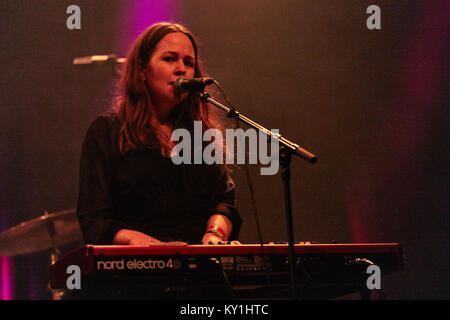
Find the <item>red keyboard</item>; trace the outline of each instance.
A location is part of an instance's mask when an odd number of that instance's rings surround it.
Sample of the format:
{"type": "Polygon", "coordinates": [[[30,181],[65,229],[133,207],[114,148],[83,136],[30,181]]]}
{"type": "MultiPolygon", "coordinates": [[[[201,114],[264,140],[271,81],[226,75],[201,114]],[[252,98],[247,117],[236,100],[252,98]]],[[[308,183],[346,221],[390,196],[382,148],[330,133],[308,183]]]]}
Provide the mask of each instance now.
{"type": "MultiPolygon", "coordinates": [[[[84,289],[100,286],[105,284],[117,286],[137,286],[145,284],[146,288],[153,285],[160,284],[154,292],[183,291],[191,281],[199,288],[202,283],[211,287],[216,279],[226,280],[229,289],[235,293],[248,292],[249,288],[260,288],[267,287],[267,274],[277,285],[276,291],[289,285],[289,257],[287,244],[269,243],[262,246],[258,244],[228,245],[169,245],[144,247],[140,246],[86,245],[65,255],[50,267],[50,287],[54,289],[67,289],[67,280],[70,275],[68,267],[74,265],[79,267],[84,289]],[[178,287],[181,282],[183,290],[178,287]]],[[[380,267],[383,275],[403,269],[404,260],[401,243],[356,243],[352,244],[294,244],[296,277],[300,288],[308,287],[308,295],[318,286],[322,288],[341,288],[337,292],[328,290],[327,294],[318,296],[329,298],[356,288],[361,274],[370,263],[380,267]]]]}

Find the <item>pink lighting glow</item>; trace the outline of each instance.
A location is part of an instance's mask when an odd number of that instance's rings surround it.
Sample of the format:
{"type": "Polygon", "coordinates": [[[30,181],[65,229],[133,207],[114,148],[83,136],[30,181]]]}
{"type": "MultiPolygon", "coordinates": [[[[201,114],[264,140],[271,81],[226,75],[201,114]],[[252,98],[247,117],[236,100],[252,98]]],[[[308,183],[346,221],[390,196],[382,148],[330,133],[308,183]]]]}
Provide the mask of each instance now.
{"type": "Polygon", "coordinates": [[[144,1],[140,0],[135,0],[131,1],[127,1],[124,5],[123,9],[121,10],[122,14],[119,21],[122,21],[119,26],[118,39],[118,45],[121,51],[126,52],[137,37],[141,32],[154,23],[165,21],[176,22],[173,12],[172,1],[162,0],[148,0],[144,1]]]}
{"type": "Polygon", "coordinates": [[[1,283],[0,292],[0,300],[11,300],[13,299],[12,276],[12,268],[11,262],[9,257],[4,256],[0,258],[0,278],[1,280],[0,285],[1,283]]]}

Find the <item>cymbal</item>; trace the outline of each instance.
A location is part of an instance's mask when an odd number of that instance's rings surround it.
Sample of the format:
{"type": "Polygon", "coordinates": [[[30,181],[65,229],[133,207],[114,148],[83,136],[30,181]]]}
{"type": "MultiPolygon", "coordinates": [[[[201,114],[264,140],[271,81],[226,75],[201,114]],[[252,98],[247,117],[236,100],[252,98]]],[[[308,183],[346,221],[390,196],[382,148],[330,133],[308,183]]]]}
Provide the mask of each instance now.
{"type": "Polygon", "coordinates": [[[0,255],[20,255],[34,253],[50,249],[56,249],[61,246],[75,242],[82,241],[83,237],[79,225],[75,210],[72,209],[50,214],[47,213],[39,217],[19,224],[1,233],[0,234],[0,255]]]}

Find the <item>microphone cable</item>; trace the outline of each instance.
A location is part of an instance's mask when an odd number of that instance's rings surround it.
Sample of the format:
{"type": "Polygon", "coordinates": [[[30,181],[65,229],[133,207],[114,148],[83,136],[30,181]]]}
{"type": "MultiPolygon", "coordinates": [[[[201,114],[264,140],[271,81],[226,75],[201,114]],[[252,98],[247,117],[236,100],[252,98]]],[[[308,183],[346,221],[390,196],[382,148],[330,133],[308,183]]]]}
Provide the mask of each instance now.
{"type": "MultiPolygon", "coordinates": [[[[259,218],[254,191],[253,184],[250,173],[249,168],[247,161],[244,161],[244,169],[246,176],[250,193],[252,206],[257,230],[258,239],[261,249],[262,256],[263,262],[263,267],[265,272],[267,285],[268,295],[269,299],[273,298],[272,297],[271,290],[270,271],[267,265],[267,261],[264,249],[264,244],[260,224],[259,218]]],[[[227,115],[230,118],[234,118],[235,122],[235,127],[241,128],[240,123],[238,118],[238,114],[234,106],[228,98],[218,81],[214,79],[213,83],[218,88],[226,102],[229,104],[230,110],[227,115]]],[[[245,140],[243,137],[244,141],[243,145],[245,146],[245,140]]]]}

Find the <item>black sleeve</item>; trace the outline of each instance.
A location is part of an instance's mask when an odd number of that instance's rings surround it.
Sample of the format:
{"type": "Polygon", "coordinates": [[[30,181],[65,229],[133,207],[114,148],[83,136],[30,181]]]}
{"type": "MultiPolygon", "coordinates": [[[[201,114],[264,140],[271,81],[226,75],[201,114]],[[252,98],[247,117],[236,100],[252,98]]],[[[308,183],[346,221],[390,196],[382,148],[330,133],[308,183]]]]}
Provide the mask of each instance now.
{"type": "Polygon", "coordinates": [[[77,215],[84,238],[86,244],[111,244],[116,233],[121,229],[127,227],[114,219],[114,212],[112,202],[111,184],[113,175],[112,168],[110,140],[110,135],[111,128],[106,118],[98,117],[92,123],[88,129],[86,136],[83,143],[80,163],[79,190],[77,208],[77,215]]]}
{"type": "Polygon", "coordinates": [[[221,214],[228,217],[232,224],[232,230],[228,240],[233,240],[237,239],[242,224],[242,220],[237,209],[235,197],[235,186],[234,182],[230,176],[228,170],[226,169],[222,171],[216,187],[214,198],[215,208],[214,212],[211,214],[221,214]]]}

